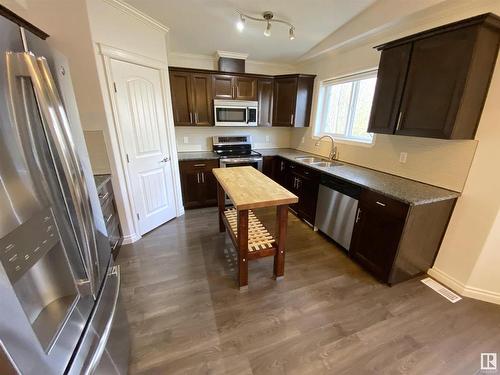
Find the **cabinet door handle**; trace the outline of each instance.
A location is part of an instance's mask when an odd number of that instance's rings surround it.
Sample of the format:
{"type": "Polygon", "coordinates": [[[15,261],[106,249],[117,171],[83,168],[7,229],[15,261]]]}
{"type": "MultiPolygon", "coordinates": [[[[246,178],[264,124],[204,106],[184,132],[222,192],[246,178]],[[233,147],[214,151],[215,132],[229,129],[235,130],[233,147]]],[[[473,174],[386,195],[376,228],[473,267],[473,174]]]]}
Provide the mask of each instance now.
{"type": "Polygon", "coordinates": [[[283,171],[284,169],[284,162],[282,161],[280,165],[280,170],[283,171]]]}
{"type": "Polygon", "coordinates": [[[197,182],[199,185],[200,181],[200,175],[198,171],[197,176],[197,182]]]}
{"type": "Polygon", "coordinates": [[[381,205],[379,206],[385,207],[386,205],[386,204],[379,201],[376,201],[376,204],[381,205]]]}
{"type": "Polygon", "coordinates": [[[294,115],[292,112],[290,122],[293,126],[294,122],[294,115]]]}
{"type": "Polygon", "coordinates": [[[403,113],[401,112],[399,112],[397,123],[396,128],[396,130],[399,130],[400,128],[402,116],[403,113]]]}
{"type": "Polygon", "coordinates": [[[195,164],[194,167],[204,167],[207,165],[204,163],[198,163],[200,164],[195,164]]]}
{"type": "Polygon", "coordinates": [[[360,218],[361,210],[359,207],[358,210],[356,217],[355,223],[359,223],[358,222],[360,218]]]}
{"type": "Polygon", "coordinates": [[[202,179],[202,183],[206,183],[205,182],[204,172],[201,172],[202,179]]]}
{"type": "Polygon", "coordinates": [[[194,115],[195,121],[196,125],[198,122],[198,114],[196,111],[194,115]]]}
{"type": "Polygon", "coordinates": [[[193,123],[193,119],[192,112],[189,112],[189,119],[190,123],[193,123]]]}

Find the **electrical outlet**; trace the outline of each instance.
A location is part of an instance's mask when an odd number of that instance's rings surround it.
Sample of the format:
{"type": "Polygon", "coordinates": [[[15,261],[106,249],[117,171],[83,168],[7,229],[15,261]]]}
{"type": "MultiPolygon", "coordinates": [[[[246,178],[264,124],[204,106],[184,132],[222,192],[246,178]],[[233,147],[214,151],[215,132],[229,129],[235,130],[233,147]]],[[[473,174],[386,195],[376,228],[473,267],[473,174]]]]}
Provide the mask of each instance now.
{"type": "Polygon", "coordinates": [[[399,162],[402,163],[406,163],[408,154],[406,153],[408,152],[402,152],[400,153],[399,162]]]}
{"type": "Polygon", "coordinates": [[[305,137],[302,137],[301,139],[301,143],[304,144],[305,142],[305,137]]]}
{"type": "Polygon", "coordinates": [[[268,135],[267,134],[265,138],[266,142],[266,143],[270,143],[270,136],[268,135]]]}
{"type": "Polygon", "coordinates": [[[189,138],[186,136],[184,136],[183,139],[184,144],[188,144],[189,142],[189,138]]]}

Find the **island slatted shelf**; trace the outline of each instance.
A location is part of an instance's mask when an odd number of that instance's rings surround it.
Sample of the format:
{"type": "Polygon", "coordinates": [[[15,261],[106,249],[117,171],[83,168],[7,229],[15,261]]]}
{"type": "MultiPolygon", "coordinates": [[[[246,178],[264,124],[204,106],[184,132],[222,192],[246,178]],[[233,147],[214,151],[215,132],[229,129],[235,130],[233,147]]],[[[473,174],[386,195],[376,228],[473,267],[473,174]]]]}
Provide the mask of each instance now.
{"type": "Polygon", "coordinates": [[[213,172],[217,180],[219,223],[219,231],[223,233],[227,230],[238,254],[238,281],[240,289],[246,288],[248,284],[248,261],[267,256],[274,256],[273,274],[276,279],[284,276],[284,263],[287,221],[288,205],[298,202],[299,198],[254,168],[245,165],[245,167],[215,168],[213,172]],[[252,209],[276,206],[276,219],[275,238],[271,235],[267,229],[253,213],[252,209]],[[226,193],[234,206],[226,209],[226,193]]]}

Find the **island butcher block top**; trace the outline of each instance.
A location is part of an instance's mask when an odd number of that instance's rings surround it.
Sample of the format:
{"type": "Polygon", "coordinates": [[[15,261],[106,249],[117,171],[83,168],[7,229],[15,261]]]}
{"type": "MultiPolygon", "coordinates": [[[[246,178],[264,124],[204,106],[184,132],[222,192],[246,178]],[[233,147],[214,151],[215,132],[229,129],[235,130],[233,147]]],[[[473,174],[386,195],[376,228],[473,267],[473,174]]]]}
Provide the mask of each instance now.
{"type": "Polygon", "coordinates": [[[277,183],[254,168],[249,166],[242,167],[220,168],[212,169],[217,180],[231,200],[234,206],[238,210],[245,210],[264,207],[292,204],[298,202],[298,197],[287,190],[277,183]]]}

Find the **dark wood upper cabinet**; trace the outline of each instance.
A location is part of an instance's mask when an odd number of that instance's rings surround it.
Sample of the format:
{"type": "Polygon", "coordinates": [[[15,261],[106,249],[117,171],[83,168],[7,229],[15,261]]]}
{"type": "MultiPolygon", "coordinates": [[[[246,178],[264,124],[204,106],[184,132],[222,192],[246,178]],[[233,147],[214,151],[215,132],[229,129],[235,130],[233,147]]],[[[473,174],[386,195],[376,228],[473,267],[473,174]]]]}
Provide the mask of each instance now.
{"type": "Polygon", "coordinates": [[[309,126],[314,81],[315,75],[297,74],[275,76],[240,73],[225,73],[217,71],[176,67],[169,68],[174,122],[176,126],[214,126],[213,99],[233,100],[258,101],[258,126],[276,126],[299,127],[309,126]]]}
{"type": "Polygon", "coordinates": [[[218,74],[216,75],[212,75],[213,83],[213,95],[214,99],[233,99],[235,95],[234,90],[234,76],[225,74],[218,74]]]}
{"type": "Polygon", "coordinates": [[[314,79],[315,75],[288,75],[284,76],[277,76],[274,81],[273,104],[273,126],[298,127],[305,127],[309,126],[309,121],[311,108],[314,79]]]}
{"type": "Polygon", "coordinates": [[[243,100],[253,101],[257,100],[257,79],[249,77],[236,76],[234,79],[234,87],[235,85],[234,92],[235,94],[234,99],[243,100]]]}
{"type": "Polygon", "coordinates": [[[377,47],[382,51],[376,88],[369,127],[369,132],[447,139],[474,139],[496,61],[500,39],[500,18],[490,13],[446,25],[388,43],[377,47]]]}
{"type": "Polygon", "coordinates": [[[273,126],[293,126],[295,110],[295,98],[297,90],[297,83],[298,79],[294,76],[289,78],[283,78],[275,79],[274,86],[274,96],[273,94],[274,102],[273,126]]]}
{"type": "Polygon", "coordinates": [[[211,76],[208,74],[193,74],[192,79],[193,113],[194,121],[195,125],[204,126],[209,126],[213,124],[212,92],[211,81],[211,76]]]}
{"type": "Polygon", "coordinates": [[[176,71],[170,71],[170,81],[171,89],[174,124],[176,126],[211,126],[213,123],[212,94],[211,75],[207,74],[176,71]]]}
{"type": "Polygon", "coordinates": [[[191,73],[172,71],[170,73],[170,81],[173,112],[174,122],[175,126],[188,126],[193,125],[193,118],[190,106],[191,106],[191,73]]]}
{"type": "Polygon", "coordinates": [[[226,99],[249,100],[257,100],[257,79],[252,77],[238,76],[227,74],[217,74],[212,76],[213,82],[213,97],[216,99],[226,99]]]}
{"type": "Polygon", "coordinates": [[[257,85],[257,99],[259,104],[258,121],[258,126],[272,126],[273,104],[273,84],[274,80],[272,79],[259,79],[257,85]]]}
{"type": "Polygon", "coordinates": [[[466,89],[466,83],[472,59],[472,53],[479,30],[479,26],[470,26],[416,41],[413,45],[413,50],[400,110],[400,116],[399,124],[396,124],[395,134],[450,139],[455,138],[455,125],[460,126],[456,121],[461,111],[471,109],[462,107],[462,98],[466,89]]]}
{"type": "Polygon", "coordinates": [[[412,44],[404,44],[383,51],[380,61],[378,70],[377,81],[369,124],[368,131],[373,133],[394,134],[394,125],[398,119],[400,105],[410,58],[412,44]]]}

